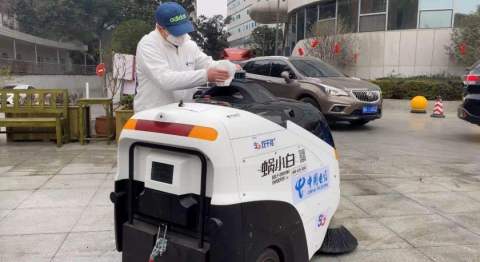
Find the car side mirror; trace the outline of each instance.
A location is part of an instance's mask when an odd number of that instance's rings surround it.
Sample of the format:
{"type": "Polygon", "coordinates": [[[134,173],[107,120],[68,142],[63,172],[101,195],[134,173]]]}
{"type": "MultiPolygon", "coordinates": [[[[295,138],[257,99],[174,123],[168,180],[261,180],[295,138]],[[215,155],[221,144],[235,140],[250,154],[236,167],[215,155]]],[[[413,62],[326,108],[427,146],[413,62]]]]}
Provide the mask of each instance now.
{"type": "Polygon", "coordinates": [[[293,81],[290,72],[286,71],[284,71],[281,73],[281,77],[285,80],[285,82],[289,83],[293,81]]]}

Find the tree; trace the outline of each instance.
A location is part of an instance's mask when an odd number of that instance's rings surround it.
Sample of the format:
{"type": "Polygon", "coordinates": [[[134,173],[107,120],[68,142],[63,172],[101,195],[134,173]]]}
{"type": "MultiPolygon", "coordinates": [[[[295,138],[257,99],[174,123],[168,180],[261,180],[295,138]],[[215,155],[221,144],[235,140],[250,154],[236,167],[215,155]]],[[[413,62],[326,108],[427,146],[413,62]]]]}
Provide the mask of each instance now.
{"type": "MultiPolygon", "coordinates": [[[[155,12],[159,4],[167,1],[155,0],[119,0],[123,3],[121,4],[122,8],[121,15],[125,20],[135,19],[139,19],[144,21],[149,24],[155,24],[155,12]]],[[[185,8],[187,12],[193,15],[195,11],[195,6],[194,4],[195,0],[170,0],[168,1],[176,2],[180,4],[185,8]]]]}
{"type": "Polygon", "coordinates": [[[229,35],[225,28],[224,20],[222,15],[218,15],[208,18],[202,15],[198,18],[196,26],[196,31],[190,34],[192,38],[206,54],[211,56],[215,59],[219,59],[224,49],[229,46],[227,40],[229,35]]]}
{"type": "MultiPolygon", "coordinates": [[[[304,40],[303,43],[304,55],[311,56],[319,58],[328,63],[340,67],[346,67],[356,63],[359,55],[357,48],[358,44],[358,40],[357,37],[351,34],[335,34],[335,31],[332,25],[326,24],[318,23],[313,26],[314,37],[304,40]]],[[[339,22],[336,27],[340,32],[344,32],[346,27],[344,24],[339,22]]]]}
{"type": "Polygon", "coordinates": [[[8,0],[10,5],[11,12],[15,14],[21,31],[38,36],[60,41],[71,41],[76,40],[87,44],[92,41],[99,39],[103,31],[108,30],[118,24],[121,19],[120,15],[121,1],[111,0],[8,0]]]}
{"type": "Polygon", "coordinates": [[[468,15],[463,15],[460,17],[456,17],[457,28],[454,29],[451,36],[452,43],[447,49],[451,56],[455,58],[458,63],[464,65],[469,66],[473,64],[480,59],[480,8],[476,13],[468,15]]]}
{"type": "Polygon", "coordinates": [[[112,50],[117,53],[130,54],[135,55],[136,49],[138,43],[144,35],[148,34],[152,29],[150,25],[145,22],[137,19],[133,19],[122,22],[113,32],[112,39],[112,50]]]}
{"type": "MultiPolygon", "coordinates": [[[[251,38],[251,44],[252,48],[256,55],[266,56],[275,55],[275,35],[276,29],[266,26],[259,26],[252,31],[251,38]]],[[[283,35],[282,30],[279,30],[278,35],[279,35],[278,40],[278,47],[280,48],[282,41],[283,35]]]]}

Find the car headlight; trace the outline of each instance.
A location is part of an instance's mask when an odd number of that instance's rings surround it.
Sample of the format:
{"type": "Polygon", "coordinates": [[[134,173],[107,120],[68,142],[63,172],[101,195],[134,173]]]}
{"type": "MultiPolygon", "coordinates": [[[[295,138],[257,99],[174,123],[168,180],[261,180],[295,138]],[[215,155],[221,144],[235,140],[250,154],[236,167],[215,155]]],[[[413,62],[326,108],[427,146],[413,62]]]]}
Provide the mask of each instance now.
{"type": "Polygon", "coordinates": [[[345,91],[335,87],[323,84],[322,85],[324,89],[326,94],[330,96],[349,96],[349,94],[345,91]]]}

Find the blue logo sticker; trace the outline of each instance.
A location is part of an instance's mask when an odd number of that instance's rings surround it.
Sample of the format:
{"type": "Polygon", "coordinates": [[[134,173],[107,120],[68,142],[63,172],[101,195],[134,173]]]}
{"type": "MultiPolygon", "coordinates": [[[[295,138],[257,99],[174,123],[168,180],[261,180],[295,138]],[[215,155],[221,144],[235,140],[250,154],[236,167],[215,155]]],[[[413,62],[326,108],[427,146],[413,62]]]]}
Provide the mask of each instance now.
{"type": "Polygon", "coordinates": [[[275,139],[276,138],[271,138],[273,139],[268,139],[258,142],[254,142],[254,149],[258,150],[262,149],[271,148],[269,147],[274,147],[275,139]]]}
{"type": "Polygon", "coordinates": [[[292,183],[293,191],[292,189],[294,203],[300,202],[328,188],[329,184],[329,172],[327,168],[321,168],[292,178],[292,183]]]}

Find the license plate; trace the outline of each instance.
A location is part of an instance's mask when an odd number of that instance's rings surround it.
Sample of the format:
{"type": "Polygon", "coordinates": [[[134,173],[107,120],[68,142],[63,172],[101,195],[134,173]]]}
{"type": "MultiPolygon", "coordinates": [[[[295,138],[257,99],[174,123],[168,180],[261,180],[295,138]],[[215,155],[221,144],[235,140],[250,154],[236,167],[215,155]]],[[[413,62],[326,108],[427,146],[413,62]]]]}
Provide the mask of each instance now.
{"type": "Polygon", "coordinates": [[[376,105],[364,105],[363,108],[363,113],[366,114],[372,114],[377,113],[378,109],[378,106],[376,105]]]}

